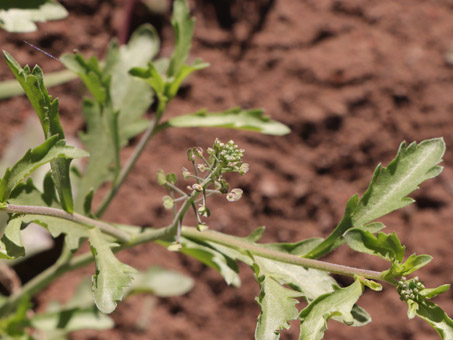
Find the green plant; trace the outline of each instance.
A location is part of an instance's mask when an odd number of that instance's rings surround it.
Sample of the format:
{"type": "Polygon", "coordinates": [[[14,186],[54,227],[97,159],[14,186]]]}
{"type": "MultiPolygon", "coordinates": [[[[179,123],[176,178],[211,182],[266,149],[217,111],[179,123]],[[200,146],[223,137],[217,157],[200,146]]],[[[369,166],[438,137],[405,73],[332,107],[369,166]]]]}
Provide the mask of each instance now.
{"type": "Polygon", "coordinates": [[[9,260],[25,255],[20,232],[31,223],[41,224],[54,237],[64,234],[65,246],[57,262],[9,296],[0,296],[0,336],[7,339],[57,338],[80,328],[112,328],[112,320],[106,315],[114,310],[120,300],[135,292],[149,292],[162,296],[182,294],[191,288],[192,282],[189,278],[156,267],[142,273],[118,260],[114,253],[143,243],[154,242],[193,257],[219,271],[228,284],[239,285],[238,261],[250,265],[262,290],[257,299],[261,309],[255,334],[256,339],[278,339],[282,329],[289,327],[289,321],[300,320],[300,339],[322,339],[329,319],[355,326],[364,325],[370,321],[370,315],[356,304],[365,287],[378,291],[382,289],[381,282],[393,287],[408,307],[408,318],[418,316],[432,325],[443,339],[453,339],[453,321],[430,299],[446,291],[449,285],[428,289],[415,277],[405,278],[431,261],[430,255],[411,255],[405,259],[405,248],[395,234],[383,234],[384,225],[375,220],[414,201],[407,196],[424,181],[438,175],[445,145],[441,138],[409,144],[402,143],[395,159],[386,167],[378,166],[363,197],[355,195],[348,201],[343,219],[326,239],[315,238],[292,243],[258,243],[265,229],[260,227],[245,239],[209,230],[205,220],[210,215],[208,199],[212,194],[224,195],[230,203],[239,200],[244,192],[238,188],[231,189],[224,174],[231,172],[246,174],[249,166],[243,161],[244,153],[233,141],[223,143],[218,140],[205,152],[196,146],[187,152],[194,170],[182,169],[182,176],[188,183],[178,187],[177,175],[159,170],[156,180],[170,192],[163,199],[164,206],[175,214],[172,223],[165,227],[144,229],[101,221],[102,216],[150,139],[162,130],[173,127],[219,126],[279,135],[288,133],[287,127],[264,116],[261,110],[230,109],[219,113],[198,112],[165,120],[166,105],[175,97],[182,82],[189,74],[208,66],[200,60],[187,64],[194,24],[184,0],[175,0],[172,24],[175,30],[175,49],[170,58],[155,58],[159,48],[158,37],[151,27],[143,26],[134,33],[129,44],[121,47],[112,41],[104,64],[93,57],[87,60],[80,54],[62,56],[61,61],[82,79],[93,98],[84,100],[83,111],[88,129],[79,135],[86,151],[67,145],[59,120],[58,101],[48,94],[40,68],[22,67],[5,51],[5,58],[38,115],[46,141],[32,149],[6,171],[0,182],[0,211],[5,216],[0,243],[0,258],[9,260]],[[63,306],[54,306],[46,312],[29,316],[30,298],[60,275],[94,261],[97,265],[92,284],[84,281],[70,302],[63,306]],[[329,263],[317,259],[346,244],[354,251],[378,256],[389,262],[388,270],[381,272],[329,263]],[[121,168],[119,152],[129,140],[141,133],[141,137],[130,159],[121,168]],[[52,167],[43,180],[43,190],[38,190],[29,175],[47,162],[52,167]],[[94,192],[108,181],[111,185],[99,208],[93,212],[91,205],[94,192]],[[330,273],[351,276],[355,281],[345,288],[338,285],[330,273]],[[183,219],[193,209],[198,221],[196,228],[183,226],[183,219]],[[85,170],[71,167],[71,160],[89,156],[85,170]],[[153,101],[157,100],[153,118],[150,122],[142,117],[153,101]],[[87,238],[92,252],[79,255],[74,254],[87,238]],[[306,302],[306,307],[299,311],[296,306],[300,300],[306,302]]]}

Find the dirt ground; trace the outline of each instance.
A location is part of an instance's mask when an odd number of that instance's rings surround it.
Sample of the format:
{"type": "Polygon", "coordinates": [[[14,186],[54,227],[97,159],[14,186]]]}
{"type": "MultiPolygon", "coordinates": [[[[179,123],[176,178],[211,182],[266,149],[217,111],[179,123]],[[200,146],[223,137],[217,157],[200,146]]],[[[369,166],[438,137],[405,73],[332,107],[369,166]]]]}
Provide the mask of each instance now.
{"type": "MultiPolygon", "coordinates": [[[[215,112],[235,106],[264,108],[270,116],[290,126],[292,133],[282,138],[222,129],[168,130],[157,136],[149,146],[105,216],[107,220],[144,226],[163,226],[171,219],[161,206],[161,198],[165,193],[155,182],[157,168],[178,172],[185,164],[187,147],[209,146],[216,136],[224,140],[234,139],[245,151],[251,170],[249,174],[232,180],[246,192],[240,204],[227,204],[222,200],[214,200],[209,226],[213,229],[243,237],[258,226],[266,225],[264,241],[294,242],[305,238],[327,235],[341,218],[346,201],[356,192],[362,195],[378,162],[385,164],[394,157],[401,141],[414,141],[443,136],[447,145],[441,178],[426,183],[413,195],[417,203],[384,219],[388,232],[396,232],[407,248],[407,253],[430,254],[435,260],[419,274],[429,288],[453,281],[453,246],[453,195],[453,6],[448,0],[376,1],[354,0],[197,0],[191,2],[196,24],[192,56],[211,62],[211,67],[193,75],[182,92],[169,107],[169,115],[183,114],[205,108],[215,112]]],[[[102,332],[86,331],[75,333],[71,339],[170,339],[215,339],[219,340],[252,339],[259,310],[254,298],[260,292],[250,268],[241,267],[242,288],[228,287],[216,272],[179,254],[170,253],[156,245],[145,245],[119,254],[121,260],[139,269],[155,264],[181,271],[196,279],[194,290],[182,297],[153,300],[154,306],[142,330],[136,324],[146,305],[143,295],[126,300],[112,315],[117,323],[116,329],[102,332]]],[[[59,63],[23,44],[23,38],[57,56],[77,48],[85,55],[103,56],[109,39],[122,29],[125,1],[67,0],[62,2],[71,14],[66,20],[42,24],[38,33],[13,35],[0,32],[0,45],[22,63],[38,64],[47,72],[62,69],[59,63]]],[[[362,328],[350,328],[331,321],[325,339],[331,340],[357,338],[420,340],[439,339],[434,330],[419,320],[407,321],[405,304],[400,302],[394,290],[385,288],[383,293],[366,292],[359,302],[372,316],[374,322],[362,328]]],[[[80,98],[84,92],[79,81],[52,88],[51,94],[59,97],[63,123],[68,135],[83,127],[80,98]]],[[[0,150],[16,131],[25,118],[34,113],[24,98],[17,97],[0,102],[1,121],[0,150]]],[[[61,278],[39,295],[37,301],[40,308],[53,299],[66,301],[81,278],[94,272],[91,266],[61,278]]],[[[142,5],[137,5],[132,18],[132,27],[149,21],[158,28],[163,41],[163,55],[171,53],[172,32],[167,15],[148,15],[142,5]]],[[[384,269],[383,263],[366,256],[359,256],[341,247],[328,261],[378,270],[384,269]]],[[[453,290],[435,300],[453,316],[453,290]]],[[[297,339],[298,327],[293,323],[293,329],[282,333],[281,339],[297,339]]],[[[0,80],[13,78],[5,63],[0,63],[0,80]]],[[[124,159],[131,152],[134,142],[124,153],[124,159]]]]}

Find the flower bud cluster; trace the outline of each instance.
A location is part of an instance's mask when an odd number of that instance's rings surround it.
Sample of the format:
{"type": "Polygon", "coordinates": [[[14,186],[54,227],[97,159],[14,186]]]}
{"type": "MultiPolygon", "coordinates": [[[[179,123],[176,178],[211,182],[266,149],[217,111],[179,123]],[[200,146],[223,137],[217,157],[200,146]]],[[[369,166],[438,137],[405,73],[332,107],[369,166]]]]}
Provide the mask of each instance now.
{"type": "Polygon", "coordinates": [[[419,301],[424,298],[419,294],[425,287],[423,283],[416,277],[412,279],[408,280],[403,276],[397,285],[397,290],[399,294],[402,301],[406,301],[410,300],[415,301],[419,301]]]}
{"type": "Polygon", "coordinates": [[[228,143],[223,143],[217,138],[214,143],[213,147],[208,149],[207,152],[210,156],[210,160],[216,160],[222,168],[222,173],[229,172],[237,172],[241,174],[247,173],[249,169],[249,165],[247,163],[243,163],[242,161],[245,151],[244,149],[240,149],[231,139],[228,143]]]}

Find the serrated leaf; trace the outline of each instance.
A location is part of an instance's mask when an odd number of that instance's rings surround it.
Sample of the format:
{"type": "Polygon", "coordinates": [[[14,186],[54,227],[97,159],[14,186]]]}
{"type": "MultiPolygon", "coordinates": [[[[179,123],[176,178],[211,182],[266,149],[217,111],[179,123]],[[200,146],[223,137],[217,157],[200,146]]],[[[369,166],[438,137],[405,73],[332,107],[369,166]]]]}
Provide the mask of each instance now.
{"type": "Polygon", "coordinates": [[[69,146],[64,145],[64,142],[58,140],[58,136],[53,136],[46,140],[44,143],[37,147],[28,151],[11,169],[7,169],[0,183],[0,201],[6,202],[14,188],[35,170],[35,169],[44,164],[60,158],[72,159],[77,158],[87,157],[88,155],[85,151],[69,146]]]}
{"type": "Polygon", "coordinates": [[[412,203],[413,199],[407,197],[412,191],[416,190],[421,183],[440,174],[442,168],[438,166],[445,151],[445,144],[442,138],[437,138],[426,140],[418,144],[412,143],[407,147],[404,141],[400,146],[398,153],[395,159],[391,161],[385,169],[378,166],[374,173],[370,185],[358,204],[352,216],[352,222],[355,227],[360,227],[370,222],[395,210],[406,206],[412,203]]]}
{"type": "Polygon", "coordinates": [[[297,319],[298,315],[298,311],[296,305],[299,301],[294,298],[300,297],[300,293],[284,287],[270,277],[265,275],[260,281],[261,288],[261,292],[257,300],[261,309],[258,319],[257,327],[255,333],[255,339],[260,340],[277,340],[280,336],[280,332],[283,328],[288,329],[290,325],[288,322],[297,319]]]}
{"type": "Polygon", "coordinates": [[[96,273],[93,277],[93,292],[96,305],[100,311],[107,314],[113,312],[117,306],[117,302],[123,298],[125,288],[130,286],[133,278],[133,274],[138,273],[135,269],[121,262],[116,258],[111,249],[115,244],[110,243],[104,239],[100,231],[96,228],[89,230],[89,237],[90,247],[96,262],[96,273]]]}
{"type": "Polygon", "coordinates": [[[387,260],[402,262],[404,258],[405,250],[405,246],[402,246],[400,241],[395,233],[389,234],[378,232],[376,236],[369,232],[358,228],[352,228],[347,231],[343,237],[351,248],[356,251],[378,256],[387,260]]]}
{"type": "MultiPolygon", "coordinates": [[[[20,65],[10,54],[4,51],[4,55],[8,65],[13,72],[26,94],[37,114],[41,124],[44,134],[46,140],[56,136],[62,145],[65,144],[65,136],[59,118],[58,103],[58,99],[53,100],[48,93],[44,83],[42,70],[36,65],[31,72],[27,64],[23,69],[20,65]]],[[[69,173],[70,167],[71,159],[55,159],[50,162],[52,170],[52,174],[60,200],[62,207],[69,213],[73,213],[73,200],[69,173]]]]}
{"type": "Polygon", "coordinates": [[[442,339],[447,340],[453,339],[453,320],[437,305],[429,301],[425,300],[423,302],[418,304],[418,308],[416,312],[416,315],[426,321],[435,329],[442,339]]]}
{"type": "Polygon", "coordinates": [[[213,113],[209,113],[205,111],[201,111],[196,113],[183,115],[172,118],[166,124],[173,127],[219,127],[244,130],[253,131],[271,135],[284,135],[289,133],[290,129],[285,125],[279,122],[273,120],[268,117],[263,115],[264,111],[259,109],[246,110],[239,108],[234,108],[221,112],[213,113]]]}
{"type": "Polygon", "coordinates": [[[66,10],[62,5],[55,1],[49,0],[29,0],[25,1],[11,0],[3,0],[0,4],[0,27],[9,32],[31,32],[37,30],[36,22],[44,22],[50,20],[57,20],[65,18],[68,14],[66,10]]]}
{"type": "Polygon", "coordinates": [[[302,310],[299,316],[302,322],[300,332],[300,340],[318,340],[322,339],[327,328],[327,322],[331,317],[341,318],[345,324],[353,323],[354,318],[351,312],[354,305],[363,292],[363,287],[360,281],[356,280],[353,284],[345,288],[341,288],[331,293],[323,295],[319,297],[302,310]]]}
{"type": "Polygon", "coordinates": [[[129,294],[136,293],[150,293],[160,297],[167,297],[183,295],[190,291],[194,285],[194,280],[184,274],[154,266],[143,272],[138,273],[135,277],[129,289],[129,294]]]}

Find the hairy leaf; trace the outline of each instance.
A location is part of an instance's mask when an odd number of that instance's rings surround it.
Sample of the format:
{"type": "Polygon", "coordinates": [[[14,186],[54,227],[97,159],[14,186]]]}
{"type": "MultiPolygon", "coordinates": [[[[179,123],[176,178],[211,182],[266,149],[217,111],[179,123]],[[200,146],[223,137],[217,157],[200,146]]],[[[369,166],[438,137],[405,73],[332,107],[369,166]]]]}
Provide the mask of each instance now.
{"type": "Polygon", "coordinates": [[[170,126],[177,127],[219,127],[237,129],[252,131],[273,135],[284,135],[290,132],[289,128],[285,125],[279,122],[273,120],[263,115],[263,111],[258,109],[244,110],[240,108],[234,108],[218,113],[208,113],[205,111],[201,111],[196,113],[178,116],[171,119],[166,123],[170,126]]]}
{"type": "Polygon", "coordinates": [[[412,143],[408,146],[403,142],[400,147],[396,158],[390,162],[386,168],[378,166],[374,173],[370,185],[358,204],[352,216],[352,224],[356,227],[360,227],[370,222],[395,210],[406,206],[414,202],[413,198],[406,197],[413,191],[424,181],[439,175],[442,169],[439,164],[445,151],[445,144],[442,138],[435,138],[437,139],[426,140],[418,144],[412,143]]]}
{"type": "Polygon", "coordinates": [[[428,255],[419,255],[413,254],[408,257],[406,261],[402,264],[398,262],[392,264],[391,268],[383,273],[384,277],[395,277],[408,275],[413,272],[421,268],[427,264],[432,261],[432,257],[428,255]]]}
{"type": "Polygon", "coordinates": [[[280,331],[284,328],[288,329],[290,325],[288,322],[297,319],[298,315],[298,311],[295,305],[299,302],[294,298],[301,297],[300,293],[282,286],[272,278],[268,276],[263,276],[260,280],[261,292],[257,300],[261,308],[255,333],[255,339],[260,340],[277,340],[280,336],[280,331]]]}
{"type": "Polygon", "coordinates": [[[422,289],[424,290],[420,291],[420,295],[427,299],[431,299],[449,290],[450,286],[450,284],[445,284],[435,288],[429,289],[422,289]]]}
{"type": "Polygon", "coordinates": [[[142,293],[144,292],[153,294],[159,297],[168,297],[181,295],[185,294],[191,290],[194,284],[194,280],[187,276],[177,272],[160,268],[161,267],[154,266],[143,272],[138,273],[135,277],[129,290],[129,294],[136,293],[142,293]]]}
{"type": "Polygon", "coordinates": [[[14,259],[25,255],[25,251],[20,234],[21,227],[22,223],[18,220],[11,220],[7,225],[3,235],[0,241],[0,259],[14,259]]]}
{"type": "Polygon", "coordinates": [[[353,324],[354,317],[351,312],[354,305],[363,292],[363,284],[357,279],[353,284],[345,288],[341,288],[331,293],[323,295],[319,297],[302,310],[299,316],[302,322],[301,326],[300,335],[300,340],[318,340],[323,338],[324,333],[327,328],[327,321],[333,317],[340,318],[345,324],[353,324]]]}
{"type": "Polygon", "coordinates": [[[90,230],[89,237],[90,247],[96,262],[96,273],[93,277],[93,292],[96,305],[100,311],[107,314],[113,312],[117,306],[117,302],[123,298],[124,292],[124,288],[130,286],[133,278],[133,274],[138,273],[135,269],[119,261],[113,253],[111,248],[115,246],[104,239],[100,231],[96,228],[90,230]]]}
{"type": "Polygon", "coordinates": [[[379,256],[390,261],[394,261],[403,262],[405,251],[405,246],[402,246],[400,241],[395,233],[387,234],[380,232],[376,234],[376,236],[369,232],[358,228],[352,228],[347,231],[344,237],[349,246],[356,251],[379,256]]]}
{"type": "Polygon", "coordinates": [[[50,20],[57,20],[65,18],[68,14],[65,8],[56,1],[50,0],[2,0],[0,3],[0,27],[9,32],[31,32],[37,30],[36,22],[44,22],[50,20]]]}

